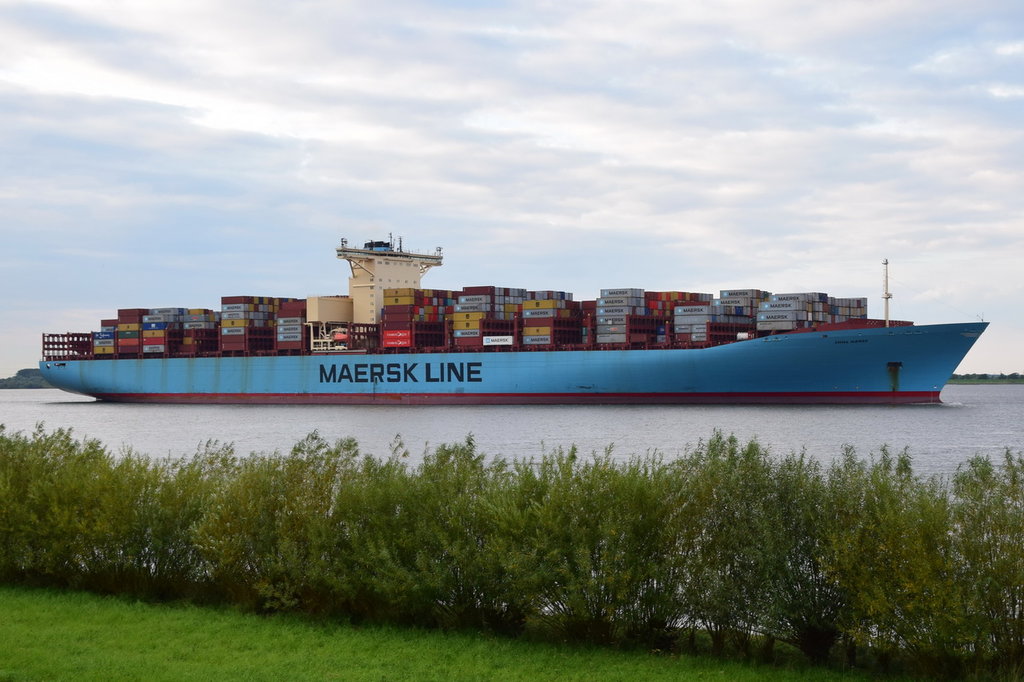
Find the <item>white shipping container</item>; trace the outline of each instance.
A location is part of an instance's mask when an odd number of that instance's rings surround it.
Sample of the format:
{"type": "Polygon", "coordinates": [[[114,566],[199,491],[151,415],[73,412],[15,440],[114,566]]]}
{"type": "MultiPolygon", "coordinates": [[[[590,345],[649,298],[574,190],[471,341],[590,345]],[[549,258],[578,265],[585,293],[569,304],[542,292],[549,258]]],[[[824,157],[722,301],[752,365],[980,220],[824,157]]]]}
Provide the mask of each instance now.
{"type": "Polygon", "coordinates": [[[597,300],[597,305],[600,307],[619,306],[626,306],[643,307],[645,303],[643,297],[616,296],[618,297],[602,297],[597,300]]]}
{"type": "Polygon", "coordinates": [[[616,306],[612,307],[597,307],[597,314],[601,316],[617,316],[640,315],[644,315],[648,314],[647,308],[627,306],[616,306]]]}
{"type": "Polygon", "coordinates": [[[220,329],[223,336],[236,335],[244,335],[247,328],[241,327],[224,327],[220,329]]]}
{"type": "Polygon", "coordinates": [[[456,312],[491,312],[493,308],[493,304],[489,303],[473,303],[469,304],[458,304],[454,306],[456,312]]]}
{"type": "Polygon", "coordinates": [[[471,338],[480,337],[481,333],[479,329],[473,330],[455,330],[453,335],[457,338],[471,338]]]}
{"type": "Polygon", "coordinates": [[[305,319],[301,317],[280,317],[276,319],[279,326],[292,325],[300,325],[304,323],[305,319]]]}
{"type": "Polygon", "coordinates": [[[744,289],[740,290],[720,290],[719,295],[720,298],[731,298],[735,297],[754,298],[761,299],[767,293],[757,289],[744,289]]]}
{"type": "Polygon", "coordinates": [[[523,345],[550,345],[552,342],[552,337],[549,335],[539,335],[525,336],[525,334],[522,338],[523,345]]]}
{"type": "Polygon", "coordinates": [[[457,297],[457,304],[471,304],[490,303],[494,303],[494,296],[483,294],[485,295],[465,295],[457,297]]]}
{"type": "Polygon", "coordinates": [[[768,301],[760,304],[759,311],[793,311],[800,310],[804,311],[808,310],[810,303],[802,301],[768,301]]]}
{"type": "Polygon", "coordinates": [[[798,310],[782,310],[780,311],[771,311],[759,313],[757,317],[758,322],[770,322],[775,321],[798,320],[802,321],[810,318],[809,312],[798,310]]]}
{"type": "Polygon", "coordinates": [[[184,322],[182,325],[184,329],[213,329],[217,327],[217,322],[199,321],[194,322],[184,322]]]}
{"type": "Polygon", "coordinates": [[[757,329],[763,331],[783,331],[792,330],[797,328],[798,322],[794,320],[782,320],[778,321],[758,321],[757,325],[757,329]]]}
{"type": "Polygon", "coordinates": [[[797,302],[810,302],[819,301],[823,295],[813,292],[795,292],[793,293],[784,293],[771,296],[770,300],[774,302],[796,301],[797,302]]]}
{"type": "Polygon", "coordinates": [[[279,325],[277,327],[278,334],[288,334],[295,333],[302,334],[302,325],[300,324],[279,325]]]}
{"type": "Polygon", "coordinates": [[[164,344],[150,344],[142,346],[143,353],[164,353],[166,348],[164,344]]]}
{"type": "Polygon", "coordinates": [[[595,334],[595,342],[599,344],[625,343],[627,335],[624,333],[619,333],[615,334],[595,334]]]}
{"type": "Polygon", "coordinates": [[[722,297],[713,301],[713,305],[745,307],[750,307],[756,304],[757,301],[751,297],[747,296],[732,296],[728,297],[722,297]]]}
{"type": "Polygon", "coordinates": [[[95,347],[114,347],[115,343],[114,339],[96,339],[93,343],[95,347]]]}
{"type": "Polygon", "coordinates": [[[696,306],[692,305],[686,305],[682,306],[678,306],[674,307],[673,311],[675,315],[698,314],[705,314],[709,312],[709,307],[705,305],[696,306]]]}
{"type": "Polygon", "coordinates": [[[611,297],[627,297],[644,298],[644,289],[634,288],[616,288],[612,289],[600,289],[600,298],[611,297]]]}
{"type": "Polygon", "coordinates": [[[279,332],[277,336],[277,341],[290,342],[298,342],[303,340],[302,333],[281,333],[279,332]]]}
{"type": "Polygon", "coordinates": [[[514,342],[514,336],[483,336],[483,346],[511,346],[514,342]]]}

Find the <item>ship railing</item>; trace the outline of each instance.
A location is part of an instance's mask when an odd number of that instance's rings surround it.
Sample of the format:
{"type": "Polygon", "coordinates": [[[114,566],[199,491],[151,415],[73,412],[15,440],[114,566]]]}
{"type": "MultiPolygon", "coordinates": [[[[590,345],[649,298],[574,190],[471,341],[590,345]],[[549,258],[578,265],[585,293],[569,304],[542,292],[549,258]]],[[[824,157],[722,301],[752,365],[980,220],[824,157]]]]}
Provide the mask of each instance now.
{"type": "Polygon", "coordinates": [[[92,335],[87,332],[65,332],[65,333],[42,334],[42,360],[47,361],[59,361],[93,359],[93,348],[92,335]]]}

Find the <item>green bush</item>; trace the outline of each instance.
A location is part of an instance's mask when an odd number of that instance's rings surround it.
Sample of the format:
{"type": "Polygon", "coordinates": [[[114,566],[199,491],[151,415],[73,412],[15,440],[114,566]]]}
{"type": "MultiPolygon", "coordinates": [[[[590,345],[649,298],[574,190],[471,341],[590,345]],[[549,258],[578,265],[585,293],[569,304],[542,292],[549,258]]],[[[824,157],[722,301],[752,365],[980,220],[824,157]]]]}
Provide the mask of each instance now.
{"type": "Polygon", "coordinates": [[[812,662],[822,664],[826,662],[842,631],[842,623],[848,608],[847,594],[827,565],[832,555],[828,540],[838,530],[842,501],[834,498],[820,464],[810,459],[803,453],[783,457],[774,468],[769,496],[776,513],[776,521],[771,530],[775,537],[776,554],[767,587],[771,599],[766,625],[769,635],[796,647],[812,662]]]}
{"type": "Polygon", "coordinates": [[[129,450],[113,455],[95,440],[76,440],[68,429],[48,432],[41,425],[28,434],[0,431],[0,580],[164,599],[220,601],[263,612],[296,611],[333,617],[445,628],[474,628],[512,635],[670,651],[707,640],[713,653],[772,657],[776,641],[789,643],[817,665],[838,659],[837,644],[845,642],[846,660],[904,668],[932,677],[1013,675],[1024,666],[1024,457],[1007,451],[1001,463],[975,456],[948,479],[915,475],[909,454],[882,451],[865,461],[848,448],[827,468],[800,452],[777,457],[755,441],[744,443],[718,432],[669,462],[655,453],[618,459],[609,451],[582,458],[573,447],[510,463],[479,452],[472,438],[430,449],[413,468],[400,441],[384,459],[362,453],[351,438],[330,443],[314,432],[286,453],[236,455],[231,446],[210,442],[185,459],[151,460],[129,450]]]}
{"type": "Polygon", "coordinates": [[[954,579],[964,593],[964,613],[967,617],[968,646],[976,661],[998,671],[1016,673],[1024,668],[1024,458],[1007,450],[1000,468],[987,458],[975,457],[959,467],[953,479],[954,502],[953,509],[954,548],[959,561],[954,579]]]}

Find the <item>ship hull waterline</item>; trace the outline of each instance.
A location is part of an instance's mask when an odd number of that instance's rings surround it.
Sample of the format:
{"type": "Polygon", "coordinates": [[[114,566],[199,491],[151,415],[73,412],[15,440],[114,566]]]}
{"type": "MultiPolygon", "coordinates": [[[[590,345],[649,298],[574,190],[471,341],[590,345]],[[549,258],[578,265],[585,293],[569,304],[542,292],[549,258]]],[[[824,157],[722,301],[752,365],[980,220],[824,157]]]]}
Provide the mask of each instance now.
{"type": "Polygon", "coordinates": [[[938,403],[941,389],[988,323],[954,324],[835,330],[782,334],[700,349],[464,352],[78,360],[40,362],[43,375],[53,386],[106,401],[177,404],[509,405],[514,404],[877,404],[938,403]]]}

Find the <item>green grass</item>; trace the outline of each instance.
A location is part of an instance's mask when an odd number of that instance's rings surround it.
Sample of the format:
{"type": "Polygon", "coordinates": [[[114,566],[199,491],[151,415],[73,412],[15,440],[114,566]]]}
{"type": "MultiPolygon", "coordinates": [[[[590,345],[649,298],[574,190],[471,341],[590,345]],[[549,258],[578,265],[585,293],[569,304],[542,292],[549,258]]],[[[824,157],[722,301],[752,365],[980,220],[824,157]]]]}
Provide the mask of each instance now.
{"type": "Polygon", "coordinates": [[[547,680],[779,680],[843,680],[866,679],[856,675],[813,668],[783,669],[695,657],[669,657],[636,652],[565,647],[499,639],[482,635],[320,623],[287,616],[260,617],[227,610],[173,605],[156,605],[80,593],[0,587],[0,680],[354,680],[525,680],[536,682],[547,680]]]}

